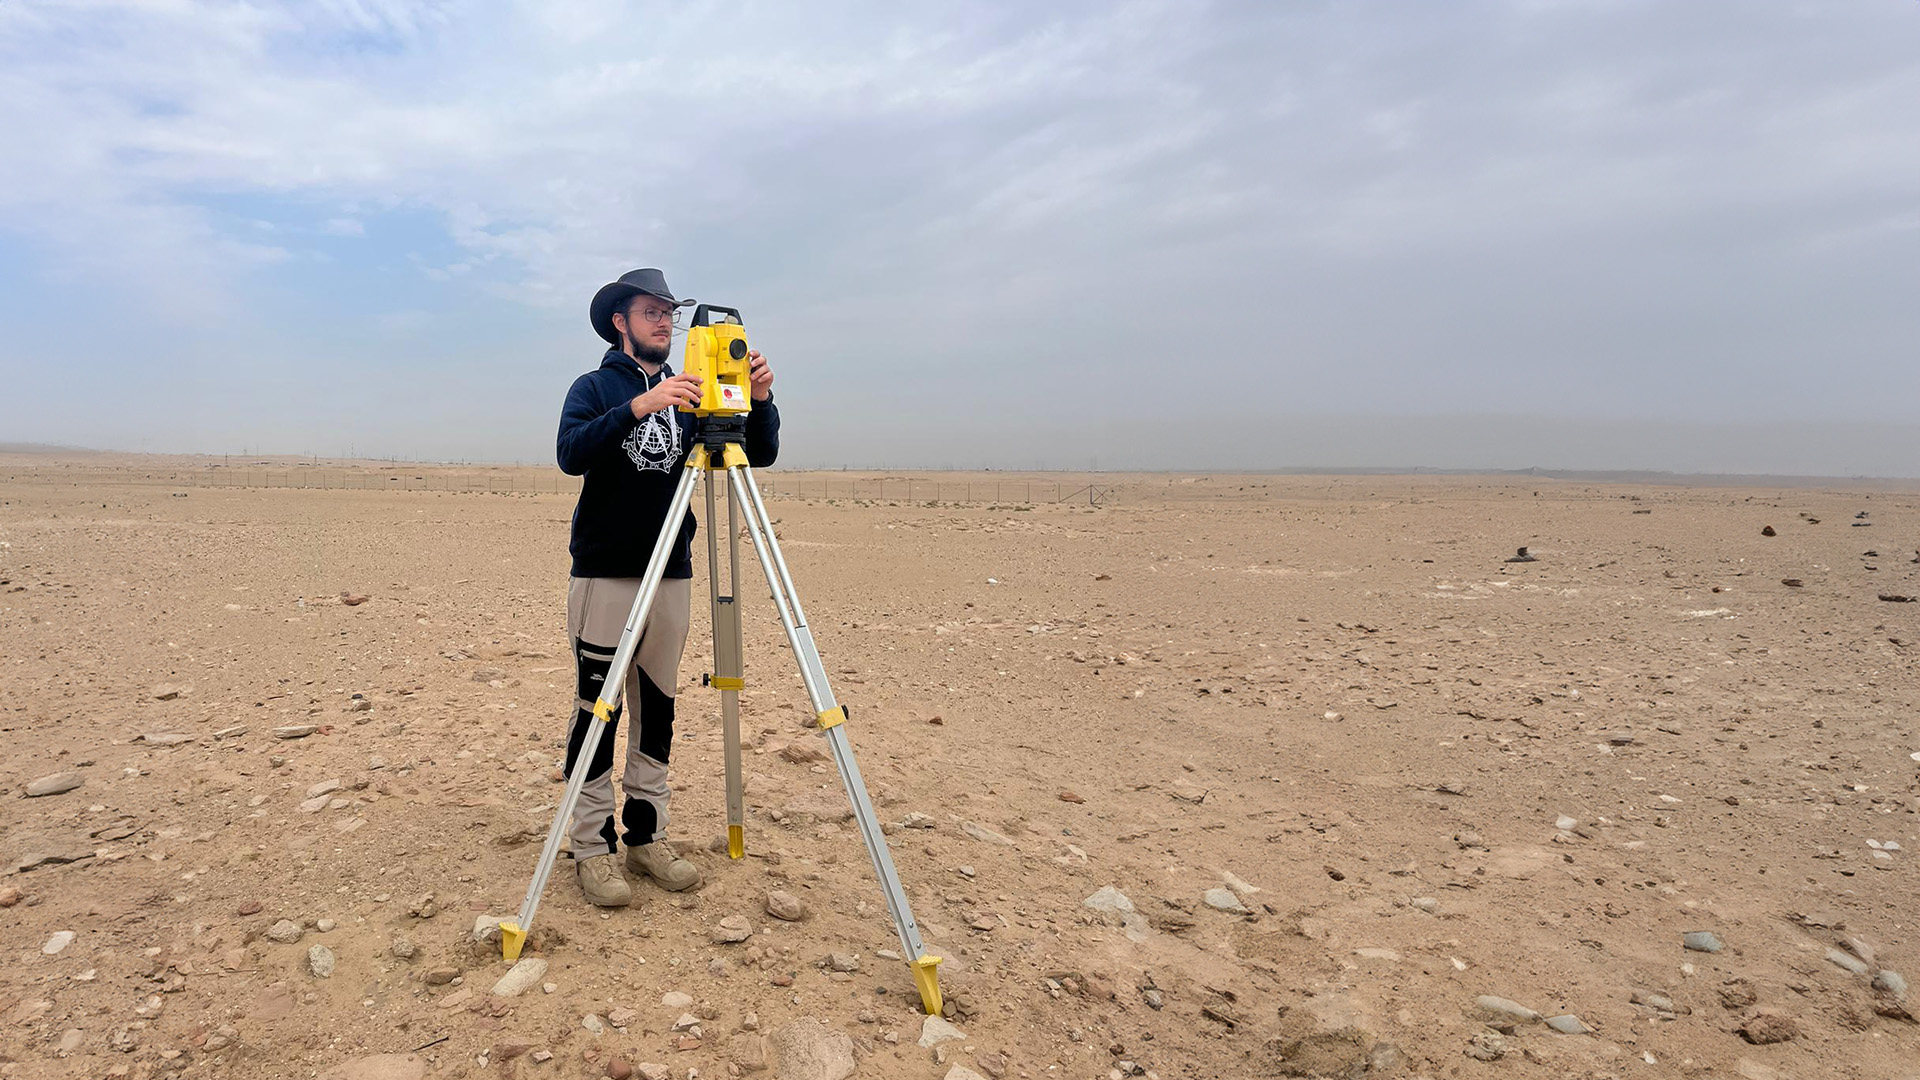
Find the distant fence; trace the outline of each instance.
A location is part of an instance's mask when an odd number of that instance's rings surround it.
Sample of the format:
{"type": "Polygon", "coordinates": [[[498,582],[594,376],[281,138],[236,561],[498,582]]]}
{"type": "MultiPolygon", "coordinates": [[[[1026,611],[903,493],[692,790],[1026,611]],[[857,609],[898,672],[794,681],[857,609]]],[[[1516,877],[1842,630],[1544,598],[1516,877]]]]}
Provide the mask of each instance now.
{"type": "MultiPolygon", "coordinates": [[[[35,468],[11,470],[0,478],[53,484],[170,486],[202,488],[427,491],[465,493],[577,494],[580,478],[536,470],[463,471],[456,468],[356,470],[309,467],[224,466],[197,470],[35,468]]],[[[999,505],[1059,503],[1099,506],[1118,502],[1123,490],[1117,485],[1031,479],[880,478],[811,473],[758,472],[754,475],[764,497],[910,503],[981,503],[999,505]]]]}

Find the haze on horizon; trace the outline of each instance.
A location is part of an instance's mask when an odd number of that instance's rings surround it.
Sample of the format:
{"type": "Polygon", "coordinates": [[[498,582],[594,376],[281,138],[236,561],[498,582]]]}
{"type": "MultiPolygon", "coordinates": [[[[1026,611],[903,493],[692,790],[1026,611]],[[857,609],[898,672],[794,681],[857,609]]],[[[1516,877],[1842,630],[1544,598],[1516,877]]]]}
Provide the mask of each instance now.
{"type": "Polygon", "coordinates": [[[564,390],[602,352],[585,316],[594,289],[631,267],[657,264],[681,294],[738,306],[777,370],[787,465],[1258,470],[1290,466],[1622,469],[1920,477],[1920,302],[1920,4],[1613,0],[1469,0],[1447,4],[1129,2],[756,5],[344,0],[307,4],[14,0],[0,11],[0,440],[163,452],[246,452],[548,462],[564,390]]]}

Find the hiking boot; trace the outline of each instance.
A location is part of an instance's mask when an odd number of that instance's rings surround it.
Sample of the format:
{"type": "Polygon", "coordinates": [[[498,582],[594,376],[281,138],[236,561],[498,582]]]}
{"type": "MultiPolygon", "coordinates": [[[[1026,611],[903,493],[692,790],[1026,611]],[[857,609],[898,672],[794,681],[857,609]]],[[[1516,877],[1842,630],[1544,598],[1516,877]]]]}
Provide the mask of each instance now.
{"type": "Polygon", "coordinates": [[[578,860],[577,869],[580,884],[586,898],[591,904],[604,907],[626,907],[633,901],[631,888],[621,871],[618,859],[612,853],[578,860]]]}
{"type": "Polygon", "coordinates": [[[652,878],[665,890],[675,892],[685,890],[701,884],[702,876],[698,868],[688,860],[678,857],[667,841],[656,841],[648,844],[628,847],[626,853],[626,866],[637,875],[644,874],[652,878]]]}

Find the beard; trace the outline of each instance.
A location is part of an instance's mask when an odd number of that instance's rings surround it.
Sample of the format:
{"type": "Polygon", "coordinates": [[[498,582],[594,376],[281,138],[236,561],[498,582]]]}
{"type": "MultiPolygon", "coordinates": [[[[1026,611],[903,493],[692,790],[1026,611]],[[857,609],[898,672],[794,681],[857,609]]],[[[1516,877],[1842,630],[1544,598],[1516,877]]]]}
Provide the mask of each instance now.
{"type": "Polygon", "coordinates": [[[629,338],[629,343],[631,347],[631,354],[638,360],[653,364],[664,364],[669,358],[671,346],[670,342],[665,345],[656,346],[629,338]]]}

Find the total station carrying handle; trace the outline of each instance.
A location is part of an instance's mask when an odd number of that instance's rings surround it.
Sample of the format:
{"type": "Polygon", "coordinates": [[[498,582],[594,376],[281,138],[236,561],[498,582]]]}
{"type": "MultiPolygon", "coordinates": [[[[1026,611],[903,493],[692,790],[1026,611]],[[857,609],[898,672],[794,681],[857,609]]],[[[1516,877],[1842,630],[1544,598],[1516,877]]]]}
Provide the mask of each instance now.
{"type": "Polygon", "coordinates": [[[690,325],[692,327],[701,327],[711,325],[710,318],[710,313],[717,312],[728,316],[728,321],[735,324],[742,324],[739,309],[706,303],[701,303],[696,306],[690,325]]]}

